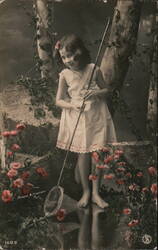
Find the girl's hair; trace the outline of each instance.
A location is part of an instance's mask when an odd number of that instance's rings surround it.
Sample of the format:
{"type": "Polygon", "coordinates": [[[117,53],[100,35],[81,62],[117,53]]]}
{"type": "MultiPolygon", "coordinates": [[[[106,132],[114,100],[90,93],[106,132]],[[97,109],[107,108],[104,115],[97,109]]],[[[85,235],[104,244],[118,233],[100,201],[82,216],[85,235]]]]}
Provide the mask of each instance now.
{"type": "Polygon", "coordinates": [[[63,64],[60,55],[59,51],[60,49],[65,48],[66,51],[72,53],[72,54],[75,53],[76,50],[79,49],[81,50],[81,56],[77,59],[79,60],[80,68],[84,68],[87,64],[91,62],[91,59],[89,51],[88,51],[83,42],[79,37],[74,34],[69,34],[71,35],[66,35],[60,39],[55,47],[53,55],[54,58],[58,63],[63,64]]]}

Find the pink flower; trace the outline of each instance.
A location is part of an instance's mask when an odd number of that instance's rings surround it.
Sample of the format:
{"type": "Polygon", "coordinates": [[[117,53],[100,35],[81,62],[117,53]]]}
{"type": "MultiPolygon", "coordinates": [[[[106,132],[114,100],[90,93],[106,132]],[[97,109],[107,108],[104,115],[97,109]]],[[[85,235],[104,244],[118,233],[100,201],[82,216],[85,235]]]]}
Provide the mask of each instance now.
{"type": "Polygon", "coordinates": [[[116,183],[120,185],[124,184],[125,183],[123,179],[119,179],[115,181],[117,182],[116,183]]]}
{"type": "Polygon", "coordinates": [[[29,183],[25,184],[24,184],[21,189],[21,193],[24,195],[30,194],[31,190],[32,190],[33,184],[29,183]]]}
{"type": "Polygon", "coordinates": [[[20,146],[17,144],[13,144],[11,148],[13,151],[16,151],[20,149],[20,146]]]}
{"type": "Polygon", "coordinates": [[[13,177],[17,176],[18,173],[17,170],[13,169],[11,169],[7,172],[7,176],[10,178],[14,178],[13,177]]]}
{"type": "Polygon", "coordinates": [[[10,190],[3,190],[2,195],[2,197],[1,197],[3,201],[7,203],[7,202],[11,202],[12,200],[12,194],[10,190]]]}
{"type": "Polygon", "coordinates": [[[24,181],[20,178],[19,178],[14,181],[13,182],[13,187],[15,188],[18,187],[16,188],[20,188],[24,185],[24,181]]]}
{"type": "Polygon", "coordinates": [[[136,175],[138,176],[136,177],[142,177],[143,175],[143,173],[142,172],[138,172],[136,175]]]}
{"type": "Polygon", "coordinates": [[[97,176],[92,174],[90,175],[89,176],[89,180],[96,180],[97,178],[97,176]]]}
{"type": "Polygon", "coordinates": [[[129,215],[129,213],[130,215],[132,210],[130,208],[126,208],[124,209],[123,210],[123,214],[129,215]]]}
{"type": "Polygon", "coordinates": [[[99,169],[105,169],[107,167],[104,165],[97,165],[96,168],[99,169]]]}
{"type": "Polygon", "coordinates": [[[122,172],[126,171],[125,170],[125,168],[121,167],[117,168],[117,171],[122,172]]]}
{"type": "Polygon", "coordinates": [[[21,163],[19,162],[12,162],[11,164],[10,162],[10,167],[14,169],[18,169],[21,168],[21,163]]]}
{"type": "Polygon", "coordinates": [[[21,123],[22,124],[17,124],[16,127],[16,129],[21,131],[22,130],[26,128],[26,126],[25,125],[21,123]]]}
{"type": "Polygon", "coordinates": [[[148,168],[148,170],[149,174],[153,176],[157,174],[157,171],[155,167],[152,166],[148,168]]]}
{"type": "Polygon", "coordinates": [[[37,169],[36,167],[36,172],[43,177],[49,176],[48,175],[47,171],[43,168],[42,167],[38,167],[37,169]]]}
{"type": "Polygon", "coordinates": [[[10,131],[5,131],[1,133],[3,135],[1,136],[8,137],[10,136],[10,131]]]}
{"type": "Polygon", "coordinates": [[[123,150],[115,150],[115,152],[113,153],[120,155],[122,155],[124,153],[123,150]]]}
{"type": "Polygon", "coordinates": [[[115,154],[114,157],[115,160],[117,160],[121,157],[120,156],[119,154],[115,154]]]}
{"type": "Polygon", "coordinates": [[[17,130],[12,130],[11,132],[10,130],[10,135],[15,136],[19,133],[18,132],[17,130]]]}
{"type": "Polygon", "coordinates": [[[127,177],[132,178],[132,174],[129,172],[127,172],[126,175],[127,177]]]}
{"type": "Polygon", "coordinates": [[[104,179],[109,180],[113,179],[115,176],[114,174],[110,174],[106,175],[105,173],[104,178],[104,179]]]}
{"type": "Polygon", "coordinates": [[[117,165],[120,166],[125,166],[126,164],[126,162],[118,162],[117,165]]]}
{"type": "Polygon", "coordinates": [[[132,184],[129,186],[129,190],[133,191],[137,189],[138,186],[136,184],[132,184]]]}
{"type": "Polygon", "coordinates": [[[57,220],[60,221],[64,220],[66,213],[65,209],[59,209],[56,214],[57,220]]]}
{"type": "Polygon", "coordinates": [[[107,164],[113,160],[113,156],[108,156],[108,157],[104,159],[104,163],[107,164]]]}
{"type": "Polygon", "coordinates": [[[10,151],[6,153],[8,157],[10,157],[14,154],[12,153],[14,152],[10,151]]]}
{"type": "Polygon", "coordinates": [[[26,171],[22,173],[21,176],[22,179],[25,180],[30,176],[30,172],[28,171],[26,171]]]}
{"type": "Polygon", "coordinates": [[[134,219],[128,223],[128,226],[131,227],[136,226],[139,222],[140,221],[134,219]]]}
{"type": "Polygon", "coordinates": [[[153,183],[150,188],[151,192],[155,195],[157,195],[157,184],[155,183],[153,183]]]}
{"type": "Polygon", "coordinates": [[[99,154],[96,152],[92,152],[92,157],[95,161],[96,162],[100,161],[99,160],[99,154]]]}

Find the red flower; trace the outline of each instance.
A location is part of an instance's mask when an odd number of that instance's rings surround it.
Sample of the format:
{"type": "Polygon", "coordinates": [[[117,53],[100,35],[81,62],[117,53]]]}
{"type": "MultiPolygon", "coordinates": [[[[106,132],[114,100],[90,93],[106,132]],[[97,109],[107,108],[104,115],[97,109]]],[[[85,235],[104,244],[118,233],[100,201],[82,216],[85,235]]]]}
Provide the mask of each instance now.
{"type": "Polygon", "coordinates": [[[33,186],[31,183],[26,183],[28,184],[24,184],[21,189],[21,193],[24,195],[30,194],[31,191],[33,186]]]}
{"type": "Polygon", "coordinates": [[[25,180],[30,176],[30,172],[28,171],[26,171],[22,173],[21,176],[22,179],[25,180]]]}
{"type": "Polygon", "coordinates": [[[96,168],[99,169],[105,169],[107,167],[104,165],[97,165],[96,168]]]}
{"type": "Polygon", "coordinates": [[[12,153],[14,152],[10,151],[8,153],[7,151],[7,156],[10,157],[14,154],[12,153]]]}
{"type": "Polygon", "coordinates": [[[129,213],[130,215],[132,210],[130,208],[126,208],[124,209],[123,210],[123,214],[129,215],[129,213]]]}
{"type": "Polygon", "coordinates": [[[117,165],[121,166],[125,166],[126,164],[126,162],[118,162],[117,165]]]}
{"type": "Polygon", "coordinates": [[[27,127],[23,124],[17,124],[16,127],[17,130],[22,130],[26,128],[27,127]]]}
{"type": "Polygon", "coordinates": [[[13,177],[17,176],[18,173],[17,170],[13,169],[11,169],[7,172],[7,176],[10,178],[14,178],[13,177]]]}
{"type": "Polygon", "coordinates": [[[97,179],[97,175],[91,175],[93,174],[89,175],[89,180],[96,180],[97,179]]]}
{"type": "Polygon", "coordinates": [[[134,219],[128,223],[128,226],[131,227],[136,226],[139,222],[140,221],[134,219]]]}
{"type": "Polygon", "coordinates": [[[2,195],[2,200],[5,202],[11,202],[12,200],[12,194],[10,190],[3,190],[2,195]]]}
{"type": "Polygon", "coordinates": [[[56,214],[57,220],[61,221],[64,220],[65,216],[66,212],[65,214],[65,209],[59,209],[56,214]]]}
{"type": "Polygon", "coordinates": [[[114,157],[115,160],[118,160],[120,156],[119,154],[115,154],[114,157]]]}
{"type": "Polygon", "coordinates": [[[125,170],[125,168],[121,167],[117,168],[117,171],[122,172],[126,171],[125,170]]]}
{"type": "Polygon", "coordinates": [[[149,174],[153,176],[157,174],[157,171],[155,167],[152,166],[148,168],[148,170],[149,174]]]}
{"type": "Polygon", "coordinates": [[[10,130],[10,135],[15,136],[19,133],[18,132],[17,130],[12,130],[11,132],[10,130]]]}
{"type": "Polygon", "coordinates": [[[148,187],[144,187],[143,189],[142,187],[142,192],[146,192],[149,191],[148,187]]]}
{"type": "Polygon", "coordinates": [[[36,172],[40,175],[44,177],[48,176],[48,174],[46,170],[44,168],[40,167],[38,168],[36,168],[36,172]]]}
{"type": "Polygon", "coordinates": [[[124,184],[124,180],[123,179],[119,179],[115,181],[117,182],[116,183],[120,185],[124,184]]]}
{"type": "Polygon", "coordinates": [[[120,155],[122,155],[124,153],[123,150],[115,150],[115,152],[113,153],[120,155]]]}
{"type": "Polygon", "coordinates": [[[111,161],[113,160],[113,156],[108,156],[108,157],[104,159],[104,163],[107,164],[111,161]]]}
{"type": "Polygon", "coordinates": [[[19,162],[12,162],[11,164],[10,162],[10,167],[14,169],[18,169],[21,168],[21,163],[19,162]]]}
{"type": "Polygon", "coordinates": [[[138,172],[136,175],[138,176],[136,177],[142,177],[143,175],[143,173],[142,172],[138,172]]]}
{"type": "Polygon", "coordinates": [[[17,144],[13,144],[11,148],[13,151],[16,151],[20,149],[20,146],[17,144]]]}
{"type": "Polygon", "coordinates": [[[133,191],[137,189],[137,185],[136,184],[132,184],[129,186],[129,190],[133,191]]]}
{"type": "Polygon", "coordinates": [[[127,175],[126,176],[130,178],[132,178],[132,174],[129,172],[125,174],[127,175]]]}
{"type": "Polygon", "coordinates": [[[157,195],[157,184],[155,183],[153,183],[150,188],[151,192],[155,195],[157,195]]]}
{"type": "Polygon", "coordinates": [[[15,188],[18,187],[16,188],[21,188],[24,184],[24,183],[23,179],[19,178],[14,181],[13,182],[13,187],[15,188]]]}
{"type": "Polygon", "coordinates": [[[99,160],[99,154],[96,152],[92,152],[92,157],[97,163],[99,160]]]}
{"type": "Polygon", "coordinates": [[[114,174],[110,174],[106,175],[105,173],[104,178],[105,179],[110,180],[114,178],[116,176],[114,174]]]}
{"type": "Polygon", "coordinates": [[[5,131],[1,133],[3,135],[1,136],[8,137],[10,136],[10,131],[5,131]]]}

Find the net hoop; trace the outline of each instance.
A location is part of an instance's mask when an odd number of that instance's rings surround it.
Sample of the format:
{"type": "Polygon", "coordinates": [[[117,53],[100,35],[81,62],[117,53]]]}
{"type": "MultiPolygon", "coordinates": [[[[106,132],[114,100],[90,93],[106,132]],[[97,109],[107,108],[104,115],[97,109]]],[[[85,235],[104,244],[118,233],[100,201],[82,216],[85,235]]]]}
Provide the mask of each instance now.
{"type": "Polygon", "coordinates": [[[50,217],[51,216],[56,215],[57,212],[61,207],[63,200],[64,193],[64,189],[60,186],[56,186],[52,188],[48,193],[45,200],[44,205],[44,212],[46,217],[50,217]],[[55,202],[55,200],[53,201],[52,202],[51,197],[55,197],[56,201],[55,207],[53,209],[53,206],[55,202]],[[50,206],[52,211],[49,211],[50,206]],[[56,197],[57,196],[59,197],[56,197]]]}

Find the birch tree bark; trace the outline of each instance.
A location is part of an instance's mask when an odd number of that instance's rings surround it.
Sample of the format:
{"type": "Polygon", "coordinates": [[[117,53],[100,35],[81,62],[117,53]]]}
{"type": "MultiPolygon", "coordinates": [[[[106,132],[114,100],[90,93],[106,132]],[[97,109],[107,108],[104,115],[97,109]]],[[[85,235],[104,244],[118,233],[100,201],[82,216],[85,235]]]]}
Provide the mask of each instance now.
{"type": "Polygon", "coordinates": [[[56,80],[55,79],[55,72],[54,65],[52,57],[52,49],[54,41],[54,39],[53,32],[50,32],[50,30],[53,30],[52,17],[52,11],[48,9],[49,5],[49,4],[48,0],[35,0],[34,7],[35,12],[37,19],[36,17],[37,23],[36,21],[37,29],[37,49],[40,60],[41,77],[44,78],[48,78],[56,80]]]}
{"type": "Polygon", "coordinates": [[[153,138],[154,139],[156,139],[157,123],[157,90],[158,72],[158,57],[157,59],[158,51],[158,39],[157,35],[155,35],[153,45],[153,56],[151,64],[151,69],[150,84],[149,89],[148,104],[147,123],[147,129],[149,136],[153,138]]]}
{"type": "MultiPolygon", "coordinates": [[[[131,58],[134,53],[136,49],[137,36],[139,25],[140,16],[141,10],[141,5],[140,0],[118,0],[116,6],[112,23],[111,31],[109,39],[108,46],[105,51],[101,64],[100,68],[101,68],[106,85],[113,89],[120,91],[122,87],[124,79],[128,70],[129,65],[131,58]]],[[[109,107],[112,114],[115,112],[111,99],[108,99],[109,107]]]]}

